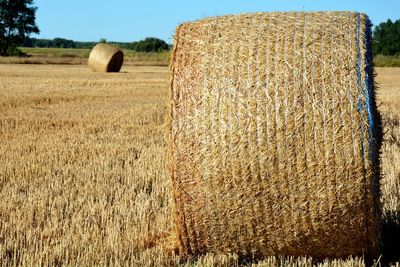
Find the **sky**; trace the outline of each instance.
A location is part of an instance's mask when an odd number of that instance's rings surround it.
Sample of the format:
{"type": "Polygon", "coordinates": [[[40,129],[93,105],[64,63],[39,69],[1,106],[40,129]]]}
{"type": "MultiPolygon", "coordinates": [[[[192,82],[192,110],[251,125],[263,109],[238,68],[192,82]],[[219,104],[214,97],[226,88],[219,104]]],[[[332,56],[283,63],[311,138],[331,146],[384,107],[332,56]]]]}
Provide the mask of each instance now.
{"type": "Polygon", "coordinates": [[[58,37],[80,41],[99,41],[102,37],[109,41],[131,42],[140,40],[146,37],[158,37],[169,43],[173,42],[173,36],[176,26],[184,22],[199,19],[210,16],[251,12],[286,11],[356,11],[368,14],[373,24],[378,24],[390,18],[394,21],[400,18],[400,0],[185,0],[82,0],[34,0],[34,4],[38,7],[36,15],[36,21],[41,33],[31,37],[51,39],[58,37]]]}

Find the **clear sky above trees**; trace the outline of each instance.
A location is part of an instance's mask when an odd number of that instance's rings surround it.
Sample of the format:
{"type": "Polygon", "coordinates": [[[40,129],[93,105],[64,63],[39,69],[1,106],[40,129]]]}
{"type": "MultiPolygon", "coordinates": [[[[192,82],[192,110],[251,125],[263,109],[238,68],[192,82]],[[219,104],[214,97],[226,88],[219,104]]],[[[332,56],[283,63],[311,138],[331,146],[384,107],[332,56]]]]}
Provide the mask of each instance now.
{"type": "Polygon", "coordinates": [[[190,20],[194,20],[208,16],[257,11],[294,11],[337,10],[360,11],[368,14],[375,25],[384,22],[389,18],[394,21],[400,18],[400,0],[268,0],[203,0],[199,1],[175,0],[166,1],[162,0],[143,1],[131,0],[35,0],[35,4],[38,8],[37,15],[37,23],[41,31],[40,35],[31,37],[48,38],[62,37],[79,41],[97,41],[101,38],[116,41],[130,41],[139,40],[149,36],[159,37],[172,44],[172,36],[178,24],[190,20]]]}

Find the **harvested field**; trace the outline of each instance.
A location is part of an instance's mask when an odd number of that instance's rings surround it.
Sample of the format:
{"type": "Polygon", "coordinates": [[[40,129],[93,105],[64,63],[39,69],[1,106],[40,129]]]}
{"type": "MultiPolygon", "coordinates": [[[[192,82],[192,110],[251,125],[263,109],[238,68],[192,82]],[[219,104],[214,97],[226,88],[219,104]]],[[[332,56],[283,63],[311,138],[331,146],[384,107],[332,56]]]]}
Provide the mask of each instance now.
{"type": "MultiPolygon", "coordinates": [[[[229,256],[209,254],[198,259],[186,260],[164,252],[169,241],[159,237],[172,230],[172,204],[171,185],[165,169],[165,160],[167,145],[165,133],[168,89],[168,69],[164,67],[123,67],[122,72],[109,74],[93,73],[85,66],[64,66],[0,65],[0,197],[2,201],[0,208],[0,265],[77,265],[82,266],[105,265],[144,265],[229,266],[243,264],[233,255],[229,256]]],[[[385,219],[383,238],[385,258],[380,260],[399,261],[400,217],[400,69],[390,68],[377,68],[378,99],[383,117],[385,134],[382,152],[382,197],[385,219]]],[[[261,266],[295,263],[306,266],[312,264],[312,259],[304,258],[298,259],[272,257],[257,263],[261,266]]],[[[326,266],[363,266],[363,258],[326,262],[326,266]]]]}

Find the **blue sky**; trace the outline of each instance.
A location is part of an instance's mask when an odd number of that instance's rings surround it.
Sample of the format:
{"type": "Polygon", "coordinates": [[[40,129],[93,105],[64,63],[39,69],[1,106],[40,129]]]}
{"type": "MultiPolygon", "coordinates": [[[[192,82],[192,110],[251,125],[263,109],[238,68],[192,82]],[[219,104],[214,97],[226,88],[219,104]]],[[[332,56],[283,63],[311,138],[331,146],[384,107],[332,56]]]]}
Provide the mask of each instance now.
{"type": "Polygon", "coordinates": [[[396,20],[400,18],[400,0],[190,0],[112,0],[34,0],[35,4],[38,8],[37,15],[37,23],[42,33],[32,37],[49,38],[61,37],[81,41],[97,41],[101,38],[105,38],[109,41],[136,41],[149,36],[161,38],[172,44],[172,36],[177,25],[183,22],[210,16],[248,12],[265,11],[305,11],[328,10],[340,10],[357,11],[367,13],[375,25],[388,19],[396,20]]]}

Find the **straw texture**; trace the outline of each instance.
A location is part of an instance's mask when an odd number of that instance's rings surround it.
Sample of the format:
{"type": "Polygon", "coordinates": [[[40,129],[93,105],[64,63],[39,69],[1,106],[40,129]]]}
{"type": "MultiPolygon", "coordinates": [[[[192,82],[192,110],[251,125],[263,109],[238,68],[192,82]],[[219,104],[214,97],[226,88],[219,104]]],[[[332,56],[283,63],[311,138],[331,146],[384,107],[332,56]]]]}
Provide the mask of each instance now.
{"type": "Polygon", "coordinates": [[[91,51],[89,56],[88,63],[90,69],[95,72],[119,72],[122,66],[124,58],[123,52],[117,48],[106,44],[100,44],[96,45],[91,51]]]}
{"type": "Polygon", "coordinates": [[[177,28],[171,65],[169,132],[169,160],[175,204],[175,223],[181,252],[188,255],[202,254],[207,252],[236,253],[243,257],[262,257],[272,255],[308,255],[318,258],[345,257],[349,255],[378,256],[380,243],[379,152],[382,134],[374,97],[373,69],[371,62],[371,40],[370,23],[366,15],[352,12],[262,13],[215,17],[184,24],[177,28]]]}

